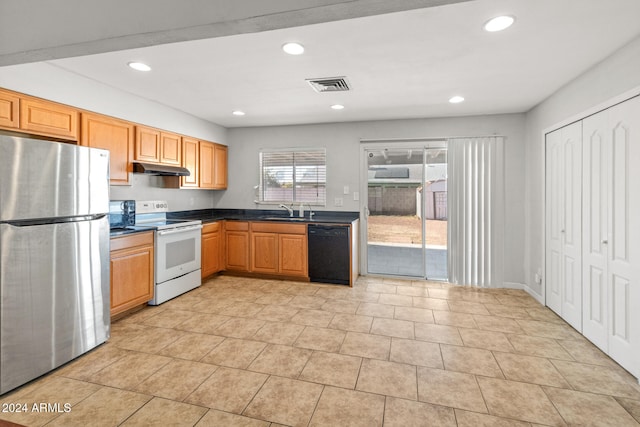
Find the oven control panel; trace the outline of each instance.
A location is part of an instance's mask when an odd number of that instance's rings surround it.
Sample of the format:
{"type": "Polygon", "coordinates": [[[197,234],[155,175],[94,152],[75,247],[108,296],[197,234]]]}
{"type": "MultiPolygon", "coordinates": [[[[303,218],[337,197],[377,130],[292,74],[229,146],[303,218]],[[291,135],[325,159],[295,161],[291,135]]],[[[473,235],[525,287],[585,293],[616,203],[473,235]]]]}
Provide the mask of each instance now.
{"type": "Polygon", "coordinates": [[[139,214],[149,213],[168,212],[168,205],[167,201],[136,201],[136,213],[139,214]]]}

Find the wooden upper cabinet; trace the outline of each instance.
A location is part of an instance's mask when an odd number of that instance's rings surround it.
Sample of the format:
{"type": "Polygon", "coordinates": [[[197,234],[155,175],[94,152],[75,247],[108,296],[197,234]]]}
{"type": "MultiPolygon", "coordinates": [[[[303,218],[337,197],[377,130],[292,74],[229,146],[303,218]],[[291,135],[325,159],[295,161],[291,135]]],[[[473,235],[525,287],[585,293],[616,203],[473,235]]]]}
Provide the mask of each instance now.
{"type": "Polygon", "coordinates": [[[181,187],[195,188],[199,188],[199,141],[195,139],[187,137],[182,137],[182,166],[190,171],[190,176],[181,177],[181,187]]]}
{"type": "Polygon", "coordinates": [[[19,97],[16,95],[6,91],[0,90],[0,127],[14,129],[19,127],[19,97]]]}
{"type": "Polygon", "coordinates": [[[142,126],[136,126],[135,156],[134,160],[141,162],[147,162],[164,164],[177,166],[181,166],[182,152],[182,136],[177,134],[162,131],[153,128],[142,126]]]}
{"type": "Polygon", "coordinates": [[[216,144],[214,146],[214,177],[213,188],[218,189],[227,189],[227,181],[228,169],[227,165],[228,161],[228,151],[227,146],[216,144]]]}
{"type": "Polygon", "coordinates": [[[214,144],[206,141],[200,141],[199,148],[199,163],[200,169],[199,173],[200,177],[200,188],[213,189],[215,188],[214,166],[214,144]]]}
{"type": "Polygon", "coordinates": [[[161,156],[161,145],[160,132],[159,130],[142,126],[136,126],[135,153],[134,160],[142,162],[148,162],[159,163],[161,156]]]}
{"type": "Polygon", "coordinates": [[[79,113],[77,109],[52,102],[29,97],[21,97],[20,102],[20,111],[19,116],[20,128],[26,132],[31,133],[76,141],[78,140],[78,121],[79,113]]]}
{"type": "Polygon", "coordinates": [[[162,132],[160,134],[160,163],[180,166],[181,164],[182,149],[181,148],[182,136],[177,134],[162,132]]]}
{"type": "Polygon", "coordinates": [[[110,151],[110,181],[111,185],[130,185],[130,172],[132,172],[132,165],[134,141],[134,126],[132,123],[92,113],[82,113],[81,118],[81,132],[80,145],[97,148],[106,149],[110,151]]]}
{"type": "Polygon", "coordinates": [[[199,175],[200,183],[199,188],[212,189],[227,189],[227,146],[205,141],[200,141],[199,150],[199,175]]]}

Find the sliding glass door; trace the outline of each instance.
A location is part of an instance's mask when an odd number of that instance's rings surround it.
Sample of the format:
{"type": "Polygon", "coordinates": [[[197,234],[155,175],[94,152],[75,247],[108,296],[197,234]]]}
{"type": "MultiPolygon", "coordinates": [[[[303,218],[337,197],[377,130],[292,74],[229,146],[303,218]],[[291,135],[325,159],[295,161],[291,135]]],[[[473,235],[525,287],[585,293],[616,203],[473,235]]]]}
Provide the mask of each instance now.
{"type": "Polygon", "coordinates": [[[367,273],[374,274],[426,278],[440,280],[447,280],[447,182],[446,147],[441,142],[437,148],[421,145],[399,147],[395,144],[381,145],[365,148],[367,181],[366,204],[366,233],[367,273]]]}

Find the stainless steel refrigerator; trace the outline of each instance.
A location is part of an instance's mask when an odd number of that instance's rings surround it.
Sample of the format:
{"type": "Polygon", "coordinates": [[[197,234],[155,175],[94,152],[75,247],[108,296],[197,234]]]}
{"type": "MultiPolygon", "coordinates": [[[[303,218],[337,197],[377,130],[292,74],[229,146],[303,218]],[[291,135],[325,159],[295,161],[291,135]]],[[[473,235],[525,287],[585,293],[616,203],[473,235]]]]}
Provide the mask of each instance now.
{"type": "Polygon", "coordinates": [[[109,202],[109,151],[68,144],[0,135],[0,395],[60,366],[106,341],[110,332],[109,224],[107,215],[109,202]]]}

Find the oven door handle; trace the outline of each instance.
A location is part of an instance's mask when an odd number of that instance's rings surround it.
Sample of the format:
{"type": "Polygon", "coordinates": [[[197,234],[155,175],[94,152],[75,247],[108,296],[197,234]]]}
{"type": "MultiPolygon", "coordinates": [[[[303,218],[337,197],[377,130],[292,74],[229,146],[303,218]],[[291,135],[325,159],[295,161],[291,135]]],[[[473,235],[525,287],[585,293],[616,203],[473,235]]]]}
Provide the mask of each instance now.
{"type": "Polygon", "coordinates": [[[164,230],[160,230],[156,233],[161,236],[175,234],[182,233],[195,230],[202,229],[202,225],[192,225],[194,226],[180,227],[174,229],[164,230]]]}

